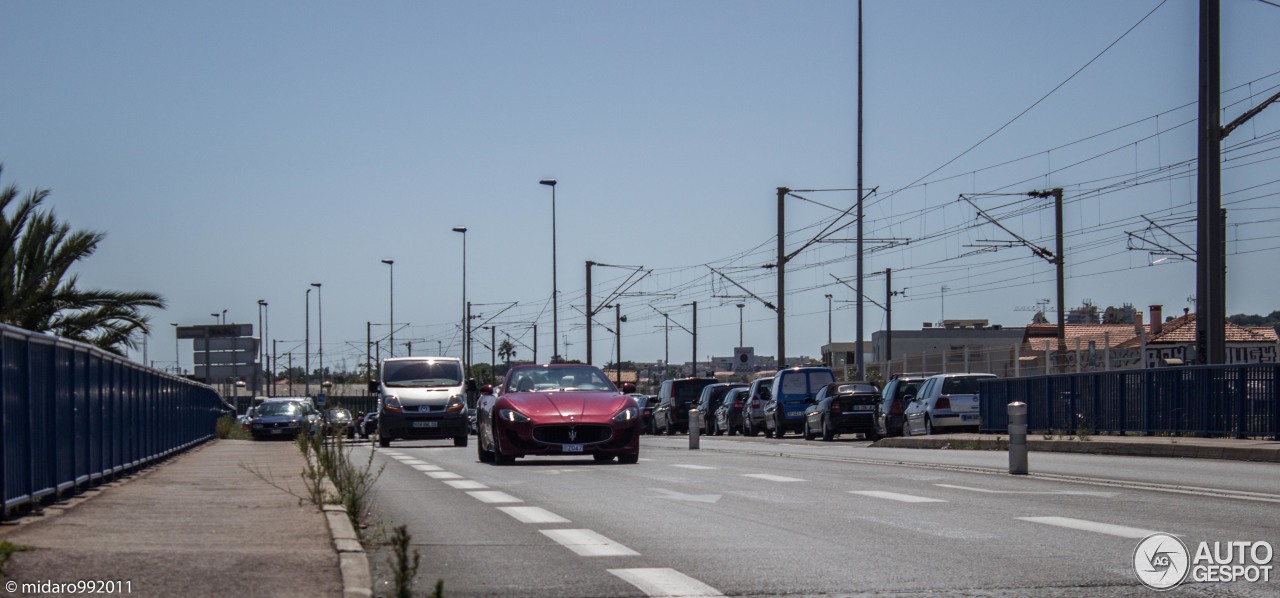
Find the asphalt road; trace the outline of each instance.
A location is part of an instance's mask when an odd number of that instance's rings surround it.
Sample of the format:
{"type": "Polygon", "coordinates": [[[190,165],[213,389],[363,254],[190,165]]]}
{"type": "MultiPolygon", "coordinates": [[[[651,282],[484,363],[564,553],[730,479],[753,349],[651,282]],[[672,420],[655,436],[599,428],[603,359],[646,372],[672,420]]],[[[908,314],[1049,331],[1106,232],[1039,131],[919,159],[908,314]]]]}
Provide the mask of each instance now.
{"type": "MultiPolygon", "coordinates": [[[[1032,477],[1008,476],[1005,452],[869,448],[865,442],[807,443],[800,439],[702,438],[702,450],[689,451],[687,437],[644,437],[640,464],[622,465],[561,458],[521,459],[512,467],[480,464],[473,446],[457,449],[447,442],[400,443],[377,451],[374,463],[386,465],[375,487],[375,511],[384,528],[406,523],[422,556],[416,592],[427,593],[437,578],[443,579],[446,596],[643,596],[916,595],[923,594],[993,596],[1151,595],[1137,580],[1132,563],[1138,540],[1155,531],[1177,534],[1193,551],[1200,541],[1265,541],[1280,547],[1280,472],[1274,464],[1032,453],[1032,477]]],[[[1176,591],[1182,595],[1278,595],[1280,580],[1264,584],[1186,583],[1176,591]]],[[[387,592],[389,550],[370,546],[376,593],[387,592]]],[[[365,459],[369,447],[361,446],[352,458],[365,459]]]]}

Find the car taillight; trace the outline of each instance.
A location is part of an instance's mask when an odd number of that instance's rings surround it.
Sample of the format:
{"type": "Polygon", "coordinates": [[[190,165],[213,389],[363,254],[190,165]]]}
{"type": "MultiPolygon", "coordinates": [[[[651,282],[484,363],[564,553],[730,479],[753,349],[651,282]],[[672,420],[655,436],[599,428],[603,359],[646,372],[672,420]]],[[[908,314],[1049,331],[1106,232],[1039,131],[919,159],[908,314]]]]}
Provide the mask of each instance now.
{"type": "Polygon", "coordinates": [[[840,405],[836,404],[833,403],[830,407],[830,412],[834,414],[837,413],[841,413],[841,410],[840,405]]]}
{"type": "Polygon", "coordinates": [[[936,400],[934,405],[934,409],[950,409],[949,397],[940,397],[936,400]]]}
{"type": "Polygon", "coordinates": [[[759,400],[753,400],[752,403],[751,407],[754,409],[758,409],[762,406],[761,405],[759,400]]]}
{"type": "Polygon", "coordinates": [[[733,407],[736,409],[741,409],[743,406],[743,401],[737,399],[734,403],[733,407]]]}
{"type": "Polygon", "coordinates": [[[890,410],[890,414],[895,415],[901,415],[904,410],[903,402],[895,401],[891,406],[890,410]]]}

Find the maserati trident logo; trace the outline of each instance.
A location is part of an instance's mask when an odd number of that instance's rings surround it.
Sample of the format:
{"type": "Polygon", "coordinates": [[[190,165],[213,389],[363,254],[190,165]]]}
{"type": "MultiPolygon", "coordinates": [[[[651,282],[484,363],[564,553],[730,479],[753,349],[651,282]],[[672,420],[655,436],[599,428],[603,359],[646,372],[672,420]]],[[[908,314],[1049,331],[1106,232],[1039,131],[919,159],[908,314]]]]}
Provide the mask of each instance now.
{"type": "Polygon", "coordinates": [[[576,427],[571,426],[568,435],[569,440],[572,442],[576,440],[577,435],[576,431],[576,427]]]}

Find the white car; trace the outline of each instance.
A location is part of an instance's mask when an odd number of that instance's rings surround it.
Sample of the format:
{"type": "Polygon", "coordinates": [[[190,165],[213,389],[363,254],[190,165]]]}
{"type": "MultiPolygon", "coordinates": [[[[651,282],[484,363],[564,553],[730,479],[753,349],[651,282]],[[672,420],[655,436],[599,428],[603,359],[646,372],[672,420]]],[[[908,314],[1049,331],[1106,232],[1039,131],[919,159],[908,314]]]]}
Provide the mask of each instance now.
{"type": "Polygon", "coordinates": [[[996,378],[995,374],[964,373],[960,374],[940,374],[929,377],[921,386],[916,396],[909,399],[905,414],[903,429],[904,436],[921,434],[930,435],[940,431],[960,429],[978,430],[980,423],[978,380],[996,378]]]}

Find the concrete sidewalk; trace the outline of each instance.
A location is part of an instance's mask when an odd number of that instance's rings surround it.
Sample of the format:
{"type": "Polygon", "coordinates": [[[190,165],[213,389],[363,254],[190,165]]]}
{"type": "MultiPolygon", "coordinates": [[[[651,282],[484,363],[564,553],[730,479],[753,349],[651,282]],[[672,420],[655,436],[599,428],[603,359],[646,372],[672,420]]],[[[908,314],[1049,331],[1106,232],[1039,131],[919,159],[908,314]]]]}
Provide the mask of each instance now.
{"type": "Polygon", "coordinates": [[[27,516],[17,525],[0,527],[0,540],[31,549],[14,554],[4,567],[5,577],[0,584],[0,595],[73,595],[68,593],[23,592],[20,584],[42,582],[66,583],[87,580],[129,582],[128,590],[117,589],[115,594],[138,596],[343,596],[343,584],[338,557],[324,513],[308,501],[301,475],[306,463],[295,443],[216,440],[125,480],[114,482],[72,500],[70,504],[47,507],[43,516],[27,516]],[[19,584],[16,593],[5,586],[11,581],[19,584]]]}
{"type": "MultiPolygon", "coordinates": [[[[1056,436],[1046,439],[1043,434],[1027,434],[1028,450],[1034,452],[1067,452],[1099,454],[1218,459],[1280,463],[1280,442],[1264,440],[1184,437],[1176,436],[1089,436],[1083,439],[1072,436],[1056,436]]],[[[1009,438],[1007,434],[961,434],[885,438],[875,442],[874,447],[899,448],[939,448],[985,450],[1006,450],[1009,438]]]]}

